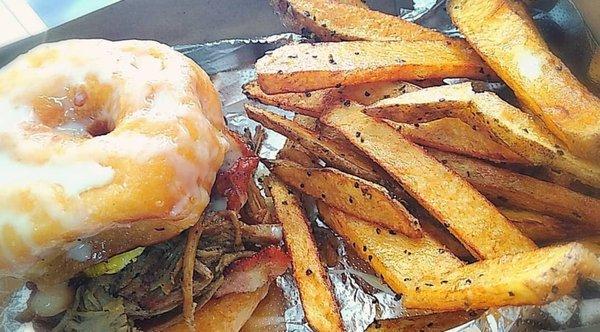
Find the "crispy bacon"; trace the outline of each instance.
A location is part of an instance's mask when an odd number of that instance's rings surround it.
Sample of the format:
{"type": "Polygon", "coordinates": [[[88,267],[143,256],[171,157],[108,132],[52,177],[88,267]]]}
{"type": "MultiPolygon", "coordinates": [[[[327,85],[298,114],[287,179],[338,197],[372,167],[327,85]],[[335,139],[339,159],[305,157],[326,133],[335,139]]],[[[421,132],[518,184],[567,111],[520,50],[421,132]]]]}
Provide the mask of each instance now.
{"type": "Polygon", "coordinates": [[[242,140],[235,132],[228,132],[229,140],[232,146],[226,158],[230,161],[226,161],[224,167],[218,172],[214,188],[219,195],[227,198],[227,209],[237,211],[239,211],[246,202],[248,198],[248,185],[258,165],[259,159],[253,151],[242,140]]]}
{"type": "Polygon", "coordinates": [[[231,293],[250,292],[254,291],[284,273],[290,265],[291,261],[289,257],[280,247],[270,246],[250,257],[238,260],[229,265],[225,273],[225,280],[214,296],[219,297],[231,293]]]}

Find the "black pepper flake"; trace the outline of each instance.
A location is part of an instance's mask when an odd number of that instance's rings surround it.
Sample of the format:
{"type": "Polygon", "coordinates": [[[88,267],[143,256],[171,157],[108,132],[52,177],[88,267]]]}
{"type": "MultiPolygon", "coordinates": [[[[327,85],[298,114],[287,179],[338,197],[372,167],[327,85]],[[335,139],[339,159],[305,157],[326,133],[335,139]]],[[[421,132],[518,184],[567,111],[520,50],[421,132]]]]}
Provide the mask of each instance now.
{"type": "Polygon", "coordinates": [[[304,188],[306,186],[302,183],[300,183],[300,188],[304,188]]]}
{"type": "Polygon", "coordinates": [[[335,85],[335,88],[341,88],[342,84],[340,83],[339,83],[335,85]]]}
{"type": "Polygon", "coordinates": [[[381,234],[381,229],[380,228],[376,228],[376,232],[377,234],[381,234]]]}
{"type": "Polygon", "coordinates": [[[349,107],[351,105],[351,101],[349,100],[345,100],[343,103],[344,106],[349,107]]]}
{"type": "Polygon", "coordinates": [[[304,16],[308,17],[312,16],[311,15],[309,11],[304,11],[304,16]]]}
{"type": "Polygon", "coordinates": [[[359,188],[359,183],[357,182],[354,183],[354,188],[359,188]]]}
{"type": "Polygon", "coordinates": [[[282,201],[282,205],[288,205],[288,202],[286,201],[282,201]]]}
{"type": "Polygon", "coordinates": [[[439,283],[444,284],[448,283],[448,280],[443,280],[439,283]]]}
{"type": "Polygon", "coordinates": [[[431,327],[435,324],[433,322],[429,322],[427,325],[427,327],[431,327]]]}
{"type": "Polygon", "coordinates": [[[355,55],[360,55],[360,52],[354,52],[355,55]]]}
{"type": "Polygon", "coordinates": [[[398,234],[393,230],[389,230],[389,234],[394,235],[398,234]]]}
{"type": "Polygon", "coordinates": [[[278,70],[277,73],[279,74],[283,74],[283,70],[278,70]]]}
{"type": "Polygon", "coordinates": [[[311,92],[306,92],[305,95],[307,97],[311,97],[312,93],[311,95],[311,92]]]}
{"type": "Polygon", "coordinates": [[[360,138],[360,143],[364,143],[365,141],[363,137],[360,138]]]}
{"type": "Polygon", "coordinates": [[[354,243],[356,242],[352,243],[353,248],[356,248],[356,243],[354,243]]]}
{"type": "Polygon", "coordinates": [[[309,169],[306,173],[308,177],[309,175],[309,178],[312,174],[312,173],[309,169]]]}
{"type": "Polygon", "coordinates": [[[441,98],[440,97],[439,102],[445,102],[445,98],[441,98]]]}
{"type": "Polygon", "coordinates": [[[312,55],[312,58],[316,59],[317,57],[318,59],[318,55],[312,55]]]}
{"type": "Polygon", "coordinates": [[[405,282],[410,281],[411,281],[411,278],[404,278],[404,280],[405,282]]]}
{"type": "Polygon", "coordinates": [[[368,91],[365,91],[364,93],[365,97],[368,97],[372,94],[368,91]]]}
{"type": "Polygon", "coordinates": [[[557,294],[559,290],[559,288],[555,285],[553,285],[551,289],[551,291],[553,294],[557,294]]]}
{"type": "Polygon", "coordinates": [[[373,257],[372,255],[368,255],[368,260],[371,261],[372,261],[373,257]]]}
{"type": "Polygon", "coordinates": [[[563,156],[564,155],[564,151],[563,151],[560,149],[558,149],[557,152],[558,155],[563,156]]]}
{"type": "Polygon", "coordinates": [[[308,276],[312,275],[313,271],[311,269],[307,269],[306,271],[306,275],[308,276]]]}
{"type": "Polygon", "coordinates": [[[354,202],[353,198],[350,196],[349,199],[348,199],[351,204],[355,203],[354,202]]]}
{"type": "Polygon", "coordinates": [[[482,67],[479,68],[479,73],[483,74],[484,72],[484,68],[482,67]]]}
{"type": "Polygon", "coordinates": [[[508,295],[512,297],[515,296],[514,292],[510,291],[509,290],[508,295]]]}
{"type": "Polygon", "coordinates": [[[521,129],[526,133],[529,133],[528,129],[526,128],[521,129]]]}
{"type": "Polygon", "coordinates": [[[288,55],[288,58],[295,59],[299,57],[296,55],[288,55]]]}
{"type": "Polygon", "coordinates": [[[362,250],[363,248],[363,252],[366,252],[367,251],[367,247],[365,246],[363,246],[362,250]]]}
{"type": "Polygon", "coordinates": [[[419,292],[420,291],[420,287],[417,286],[415,289],[416,292],[419,292]]]}
{"type": "Polygon", "coordinates": [[[355,134],[355,137],[358,138],[361,136],[361,133],[357,131],[355,134]]]}
{"type": "Polygon", "coordinates": [[[430,283],[425,283],[425,285],[429,287],[433,287],[434,285],[430,283]]]}
{"type": "Polygon", "coordinates": [[[383,98],[386,99],[392,97],[389,95],[384,95],[383,98]]]}
{"type": "Polygon", "coordinates": [[[332,54],[329,54],[328,59],[329,63],[332,64],[336,64],[336,61],[334,59],[332,54]]]}
{"type": "Polygon", "coordinates": [[[445,253],[445,249],[441,248],[440,249],[439,247],[438,252],[441,254],[445,253]]]}
{"type": "Polygon", "coordinates": [[[394,296],[394,300],[396,301],[400,301],[402,297],[401,294],[397,294],[394,296]]]}
{"type": "Polygon", "coordinates": [[[323,199],[327,198],[326,197],[326,196],[323,192],[321,195],[322,200],[323,199]]]}
{"type": "Polygon", "coordinates": [[[415,128],[419,128],[420,126],[420,124],[419,123],[415,123],[414,126],[415,128]]]}
{"type": "Polygon", "coordinates": [[[443,225],[447,228],[451,227],[450,226],[450,224],[448,223],[443,223],[443,225]]]}
{"type": "Polygon", "coordinates": [[[470,284],[473,282],[469,279],[466,279],[465,282],[465,284],[469,285],[470,284]]]}

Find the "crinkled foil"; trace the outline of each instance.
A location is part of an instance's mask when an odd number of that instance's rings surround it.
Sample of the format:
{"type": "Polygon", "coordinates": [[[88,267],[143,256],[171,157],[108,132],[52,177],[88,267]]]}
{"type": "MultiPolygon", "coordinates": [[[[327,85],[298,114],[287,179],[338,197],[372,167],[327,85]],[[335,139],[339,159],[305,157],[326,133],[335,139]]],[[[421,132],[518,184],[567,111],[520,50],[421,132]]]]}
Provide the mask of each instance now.
{"type": "MultiPolygon", "coordinates": [[[[308,211],[322,256],[327,263],[328,271],[347,331],[363,331],[375,320],[398,318],[408,314],[402,305],[402,299],[398,297],[378,278],[367,264],[355,255],[352,248],[347,248],[342,240],[318,220],[314,210],[308,211]]],[[[174,47],[201,65],[209,74],[222,97],[224,114],[230,128],[239,132],[249,127],[252,132],[258,124],[247,117],[243,110],[243,104],[249,102],[240,89],[242,85],[255,77],[254,62],[269,51],[285,44],[301,41],[301,37],[294,34],[281,34],[253,40],[227,40],[197,45],[184,45],[174,47]]],[[[547,305],[538,306],[508,307],[490,310],[478,318],[454,329],[451,331],[504,331],[559,330],[582,323],[589,326],[589,331],[600,330],[600,314],[600,299],[580,300],[567,296],[547,305]]],[[[539,27],[555,52],[562,57],[576,75],[595,91],[600,91],[597,86],[593,86],[585,76],[589,60],[598,44],[592,37],[575,6],[569,0],[538,0],[532,9],[539,27]]],[[[411,9],[398,6],[408,1],[397,1],[394,14],[451,35],[459,35],[446,14],[444,0],[414,0],[411,9]]],[[[284,291],[285,303],[284,319],[287,331],[312,331],[306,322],[294,278],[289,273],[277,278],[277,285],[284,291]]],[[[30,326],[19,324],[13,318],[23,309],[30,292],[25,288],[13,296],[8,309],[0,313],[0,331],[30,330],[30,326]]],[[[268,130],[268,135],[261,152],[261,157],[274,158],[285,142],[285,137],[268,130]]],[[[269,108],[291,118],[291,113],[275,108],[269,108]]],[[[267,172],[262,167],[259,172],[267,172]]]]}

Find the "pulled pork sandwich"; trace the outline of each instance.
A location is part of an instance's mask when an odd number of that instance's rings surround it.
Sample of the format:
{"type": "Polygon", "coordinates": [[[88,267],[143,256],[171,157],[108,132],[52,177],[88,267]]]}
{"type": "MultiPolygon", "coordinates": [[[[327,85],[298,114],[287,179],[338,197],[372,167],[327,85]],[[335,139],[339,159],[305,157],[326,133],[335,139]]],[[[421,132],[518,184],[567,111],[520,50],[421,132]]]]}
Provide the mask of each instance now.
{"type": "Polygon", "coordinates": [[[259,161],[255,151],[260,142],[246,140],[226,128],[221,112],[219,97],[206,73],[191,60],[164,45],[150,41],[71,40],[52,44],[41,45],[0,70],[0,186],[0,313],[0,330],[11,330],[5,313],[14,309],[15,290],[29,294],[26,308],[19,308],[16,319],[39,330],[72,331],[129,331],[138,329],[205,330],[208,318],[229,330],[245,320],[234,315],[222,316],[210,307],[227,306],[247,319],[265,293],[269,283],[288,268],[289,258],[279,247],[281,232],[277,225],[269,224],[270,217],[252,178],[259,161]]]}

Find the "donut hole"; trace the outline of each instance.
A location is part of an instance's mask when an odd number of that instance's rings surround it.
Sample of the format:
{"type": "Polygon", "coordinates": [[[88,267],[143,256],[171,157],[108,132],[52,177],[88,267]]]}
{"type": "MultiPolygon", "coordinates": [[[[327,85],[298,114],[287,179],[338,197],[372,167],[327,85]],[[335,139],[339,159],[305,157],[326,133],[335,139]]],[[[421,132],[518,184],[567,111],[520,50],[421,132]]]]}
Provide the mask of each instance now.
{"type": "Polygon", "coordinates": [[[87,133],[92,137],[107,135],[115,129],[115,125],[114,122],[108,119],[94,119],[86,128],[87,133]]]}

